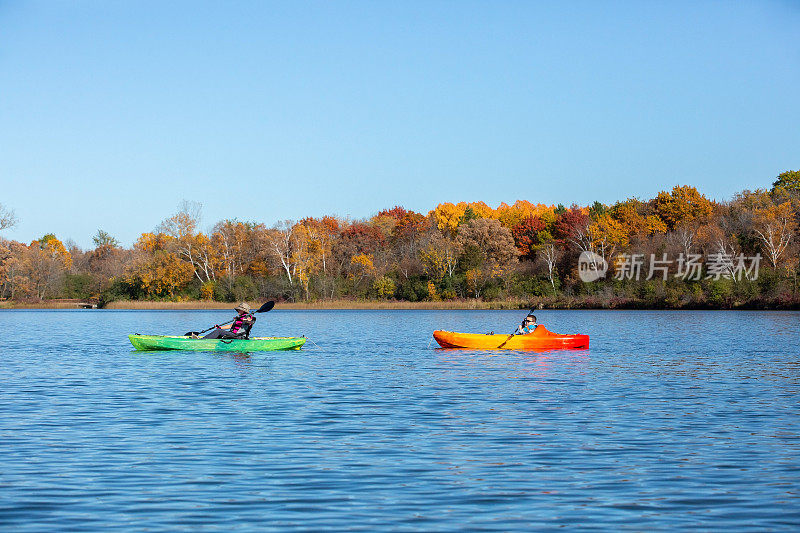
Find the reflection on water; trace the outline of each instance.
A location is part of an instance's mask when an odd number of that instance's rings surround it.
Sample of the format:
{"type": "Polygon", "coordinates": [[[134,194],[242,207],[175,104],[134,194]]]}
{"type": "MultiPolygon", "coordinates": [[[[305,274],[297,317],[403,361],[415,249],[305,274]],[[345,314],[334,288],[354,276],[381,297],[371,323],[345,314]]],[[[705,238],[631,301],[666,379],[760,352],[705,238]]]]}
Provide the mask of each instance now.
{"type": "Polygon", "coordinates": [[[543,311],[536,316],[552,331],[589,333],[590,350],[532,353],[434,349],[429,343],[433,329],[479,332],[514,328],[521,313],[501,311],[354,311],[288,312],[277,309],[257,323],[258,335],[306,335],[315,341],[300,351],[253,353],[132,352],[126,334],[138,331],[163,335],[201,328],[221,320],[216,312],[33,311],[0,312],[4,328],[16,334],[0,338],[0,526],[6,530],[208,528],[418,530],[494,529],[499,530],[566,527],[652,529],[692,528],[793,529],[800,520],[797,489],[799,477],[800,314],[743,312],[593,312],[543,311]],[[46,335],[18,325],[37,322],[46,335]]]}

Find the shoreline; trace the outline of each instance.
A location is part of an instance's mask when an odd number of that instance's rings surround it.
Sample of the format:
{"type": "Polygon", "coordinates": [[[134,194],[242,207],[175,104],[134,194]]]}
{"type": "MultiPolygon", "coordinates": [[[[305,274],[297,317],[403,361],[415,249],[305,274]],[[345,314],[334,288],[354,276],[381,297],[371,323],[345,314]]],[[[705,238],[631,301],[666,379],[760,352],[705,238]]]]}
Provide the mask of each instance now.
{"type": "MultiPolygon", "coordinates": [[[[526,300],[515,300],[493,301],[468,300],[428,301],[421,302],[372,300],[341,300],[302,302],[277,302],[276,307],[283,310],[529,310],[685,310],[689,311],[706,310],[724,310],[795,311],[800,310],[800,306],[796,303],[787,305],[766,305],[765,302],[751,303],[729,307],[708,305],[676,307],[652,305],[637,301],[630,301],[620,305],[608,306],[600,305],[596,302],[577,299],[568,301],[526,300]]],[[[236,303],[196,300],[192,301],[116,301],[104,305],[103,309],[116,310],[219,310],[231,309],[236,303]]],[[[0,310],[67,310],[86,311],[77,300],[52,300],[39,302],[0,302],[0,310]]],[[[248,302],[255,310],[264,302],[248,302]]]]}
{"type": "MultiPolygon", "coordinates": [[[[334,300],[330,301],[304,302],[276,302],[276,307],[285,310],[440,310],[527,309],[524,302],[444,301],[420,302],[394,301],[367,301],[334,300]]],[[[235,303],[231,302],[188,301],[180,302],[157,301],[114,301],[105,305],[102,309],[117,310],[219,310],[232,309],[235,303]]],[[[0,309],[32,309],[83,310],[74,302],[43,301],[34,303],[4,302],[0,305],[0,309]]],[[[248,302],[256,310],[263,302],[248,302]]]]}

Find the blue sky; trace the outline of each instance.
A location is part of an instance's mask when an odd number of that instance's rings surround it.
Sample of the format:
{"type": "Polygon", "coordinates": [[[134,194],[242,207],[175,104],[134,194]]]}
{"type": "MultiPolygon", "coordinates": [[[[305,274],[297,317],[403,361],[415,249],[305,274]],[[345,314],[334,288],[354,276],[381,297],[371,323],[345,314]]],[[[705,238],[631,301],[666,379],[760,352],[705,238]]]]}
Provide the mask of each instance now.
{"type": "Polygon", "coordinates": [[[86,248],[99,227],[130,245],[142,231],[150,231],[185,199],[203,203],[204,227],[227,217],[266,222],[329,214],[360,218],[397,204],[426,213],[441,201],[483,200],[491,205],[522,199],[547,203],[611,202],[633,196],[647,198],[676,184],[693,184],[715,199],[726,199],[739,190],[768,186],[780,171],[800,168],[800,1],[733,2],[217,2],[0,2],[0,203],[16,211],[21,223],[2,236],[27,241],[51,231],[86,248]]]}

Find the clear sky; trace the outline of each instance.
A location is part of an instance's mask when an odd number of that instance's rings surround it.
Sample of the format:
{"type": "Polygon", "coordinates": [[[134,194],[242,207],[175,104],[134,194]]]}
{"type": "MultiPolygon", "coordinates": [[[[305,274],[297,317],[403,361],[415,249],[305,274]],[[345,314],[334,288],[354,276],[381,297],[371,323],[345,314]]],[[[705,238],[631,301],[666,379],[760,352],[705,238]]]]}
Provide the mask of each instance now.
{"type": "Polygon", "coordinates": [[[20,2],[0,1],[0,203],[16,211],[20,224],[2,236],[27,241],[51,231],[86,248],[99,227],[128,244],[173,213],[182,199],[202,202],[204,228],[225,217],[266,222],[330,214],[359,218],[398,204],[424,213],[442,201],[483,200],[493,206],[518,199],[549,203],[611,202],[633,196],[647,198],[676,184],[693,184],[715,199],[727,199],[738,190],[768,186],[779,172],[800,166],[800,1],[725,1],[537,2],[529,1],[309,2],[20,2]]]}

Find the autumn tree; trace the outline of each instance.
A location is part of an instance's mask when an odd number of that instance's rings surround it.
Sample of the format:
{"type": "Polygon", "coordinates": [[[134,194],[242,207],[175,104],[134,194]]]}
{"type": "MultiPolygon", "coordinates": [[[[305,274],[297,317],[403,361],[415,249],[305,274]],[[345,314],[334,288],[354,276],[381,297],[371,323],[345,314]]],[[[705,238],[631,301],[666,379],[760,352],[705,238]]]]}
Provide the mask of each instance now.
{"type": "Polygon", "coordinates": [[[387,299],[394,296],[396,289],[396,285],[393,279],[387,276],[376,277],[373,282],[372,287],[378,297],[382,299],[387,299]]]}
{"type": "Polygon", "coordinates": [[[349,278],[354,281],[354,286],[357,290],[365,280],[374,279],[376,272],[372,255],[365,253],[358,253],[350,258],[349,278]]]}
{"type": "Polygon", "coordinates": [[[429,235],[427,242],[422,248],[419,253],[419,257],[422,264],[424,273],[431,279],[438,283],[442,281],[445,276],[452,277],[457,267],[458,262],[458,258],[463,249],[462,245],[457,241],[438,232],[434,232],[429,235]]]}
{"type": "Polygon", "coordinates": [[[285,220],[276,224],[269,232],[265,233],[266,239],[266,245],[269,251],[278,261],[290,284],[294,283],[294,278],[296,274],[296,266],[292,258],[296,251],[297,241],[297,236],[294,230],[295,226],[294,222],[290,220],[285,220]]]}
{"type": "Polygon", "coordinates": [[[353,275],[353,268],[352,257],[362,255],[369,256],[374,266],[376,261],[381,257],[381,266],[386,252],[386,237],[379,228],[363,222],[354,222],[343,227],[333,248],[333,256],[336,261],[339,271],[349,276],[353,275]]]}
{"type": "Polygon", "coordinates": [[[510,205],[502,203],[494,210],[493,217],[498,219],[506,228],[512,229],[522,223],[526,219],[534,217],[539,219],[547,225],[551,224],[555,220],[554,211],[555,207],[542,204],[534,204],[525,200],[517,200],[514,204],[510,205]]]}
{"type": "Polygon", "coordinates": [[[583,250],[593,251],[604,258],[609,261],[616,252],[628,246],[630,242],[630,229],[608,212],[596,217],[588,226],[585,233],[578,239],[574,242],[580,245],[583,250]]]}
{"type": "Polygon", "coordinates": [[[318,286],[324,295],[329,289],[332,294],[335,289],[335,279],[329,279],[329,273],[331,260],[333,253],[333,245],[337,238],[340,230],[340,222],[333,216],[324,216],[318,219],[309,217],[300,221],[299,225],[302,229],[306,244],[306,258],[307,262],[303,282],[307,299],[309,295],[309,282],[311,273],[322,273],[316,277],[318,286]]]}
{"type": "Polygon", "coordinates": [[[774,183],[770,192],[773,200],[777,204],[783,203],[789,201],[794,213],[795,220],[800,220],[800,171],[787,171],[780,174],[774,183]]]}
{"type": "Polygon", "coordinates": [[[162,232],[154,233],[147,233],[141,235],[134,245],[131,258],[126,266],[124,273],[120,278],[134,294],[140,294],[145,298],[153,298],[174,297],[176,293],[188,284],[194,278],[194,269],[192,265],[179,255],[179,251],[175,245],[175,238],[162,232]]]}
{"type": "Polygon", "coordinates": [[[0,204],[0,230],[11,228],[17,224],[18,220],[14,212],[14,211],[8,209],[2,204],[0,204]]]}
{"type": "Polygon", "coordinates": [[[430,214],[439,230],[449,234],[451,236],[455,236],[466,207],[460,207],[448,201],[437,206],[430,214]]]}
{"type": "Polygon", "coordinates": [[[392,256],[395,267],[404,278],[408,279],[410,275],[420,272],[422,267],[419,258],[420,249],[424,246],[425,240],[431,232],[431,220],[421,214],[411,211],[403,210],[391,234],[389,241],[393,252],[392,256]]]}
{"type": "Polygon", "coordinates": [[[728,223],[724,220],[718,220],[701,226],[698,231],[698,239],[705,256],[706,266],[717,259],[725,277],[729,277],[735,280],[734,273],[734,266],[733,262],[724,261],[725,258],[735,258],[740,252],[739,245],[739,241],[736,234],[732,231],[728,223]]]}
{"type": "Polygon", "coordinates": [[[531,260],[535,259],[536,251],[543,242],[550,240],[551,236],[546,230],[547,227],[544,221],[538,216],[529,216],[524,219],[514,226],[512,230],[512,234],[518,250],[522,258],[531,260]]]}
{"type": "Polygon", "coordinates": [[[258,235],[265,229],[263,224],[228,219],[219,222],[214,226],[211,236],[211,246],[216,251],[219,271],[228,293],[233,290],[233,285],[236,277],[245,275],[257,259],[258,251],[258,235]]]}
{"type": "Polygon", "coordinates": [[[32,296],[40,300],[49,297],[55,297],[59,291],[63,282],[64,273],[72,266],[72,258],[63,243],[52,234],[47,234],[39,239],[32,241],[27,250],[23,251],[21,261],[21,269],[28,282],[28,287],[32,296]]]}
{"type": "Polygon", "coordinates": [[[309,239],[316,244],[316,249],[319,254],[323,275],[328,275],[328,262],[332,254],[332,245],[340,229],[340,223],[335,217],[329,216],[324,216],[318,219],[312,218],[308,218],[301,220],[301,224],[307,228],[309,239]]]}
{"type": "Polygon", "coordinates": [[[773,184],[773,192],[778,189],[784,189],[788,191],[792,191],[796,193],[800,193],[800,171],[793,171],[789,170],[779,174],[776,180],[773,184]]]}
{"type": "Polygon", "coordinates": [[[461,227],[458,233],[458,242],[463,248],[472,247],[479,250],[484,260],[498,266],[509,265],[516,261],[518,253],[516,249],[511,231],[503,226],[499,221],[491,219],[476,219],[461,227]]]}
{"type": "Polygon", "coordinates": [[[714,204],[703,195],[696,188],[689,186],[674,186],[671,192],[660,192],[652,202],[656,214],[662,219],[669,229],[673,230],[681,224],[684,224],[708,217],[713,213],[714,204]]]}
{"type": "Polygon", "coordinates": [[[177,255],[191,266],[195,277],[202,283],[216,281],[216,274],[221,264],[221,259],[210,238],[198,231],[202,210],[202,205],[196,202],[183,201],[180,205],[177,213],[161,222],[156,231],[172,238],[168,245],[173,248],[177,255]]]}
{"type": "Polygon", "coordinates": [[[14,241],[8,241],[4,239],[0,239],[0,297],[14,299],[21,295],[26,295],[29,289],[30,281],[24,263],[28,248],[25,244],[14,241]]]}
{"type": "Polygon", "coordinates": [[[147,298],[160,297],[173,297],[177,291],[188,283],[193,278],[193,270],[190,264],[184,261],[173,253],[162,250],[157,250],[151,255],[145,256],[134,262],[128,270],[125,276],[126,283],[141,291],[147,298]]]}
{"type": "Polygon", "coordinates": [[[319,242],[316,238],[315,228],[300,223],[295,226],[294,231],[295,246],[291,259],[297,273],[297,279],[299,280],[304,292],[306,301],[310,296],[310,286],[311,276],[322,269],[322,255],[319,242]]]}
{"type": "Polygon", "coordinates": [[[555,243],[563,247],[567,246],[580,238],[580,233],[585,233],[586,229],[591,222],[587,211],[574,204],[568,209],[562,208],[556,210],[556,218],[553,225],[553,235],[555,243]]]}
{"type": "Polygon", "coordinates": [[[396,205],[393,209],[380,211],[377,217],[384,217],[394,219],[391,232],[387,233],[393,243],[408,241],[416,241],[419,236],[424,233],[428,226],[428,219],[423,215],[396,205]]]}
{"type": "Polygon", "coordinates": [[[191,236],[197,233],[199,223],[202,211],[202,205],[196,202],[192,202],[184,200],[179,206],[178,212],[174,215],[162,221],[156,231],[163,233],[177,239],[191,236]]]}
{"type": "Polygon", "coordinates": [[[753,219],[753,230],[760,240],[773,267],[777,268],[798,227],[790,202],[785,202],[778,205],[771,205],[756,209],[753,219]]]}
{"type": "Polygon", "coordinates": [[[467,282],[470,287],[470,291],[478,297],[486,283],[493,278],[500,277],[507,273],[516,265],[518,253],[511,231],[495,219],[476,219],[460,227],[457,238],[460,245],[464,250],[463,254],[478,260],[466,272],[467,282]]]}
{"type": "MultiPolygon", "coordinates": [[[[132,249],[126,249],[109,233],[98,229],[92,249],[85,251],[48,235],[28,245],[0,239],[0,297],[38,298],[103,292],[145,298],[196,297],[198,288],[203,298],[261,295],[280,298],[356,296],[437,300],[467,295],[490,298],[517,295],[547,278],[555,295],[562,285],[573,290],[577,253],[590,250],[611,263],[623,253],[657,257],[702,259],[703,266],[715,257],[746,257],[761,253],[775,269],[797,269],[800,216],[800,172],[781,172],[769,190],[744,191],[729,202],[713,202],[689,185],[674,187],[649,200],[632,198],[607,205],[597,202],[589,206],[557,207],[521,200],[492,207],[483,202],[440,203],[426,215],[396,205],[364,220],[307,217],[297,223],[286,221],[270,228],[261,223],[222,220],[208,234],[200,230],[201,204],[184,202],[152,232],[142,234],[132,249]]],[[[796,302],[796,277],[775,276],[770,268],[763,284],[733,286],[738,295],[752,298],[762,290],[784,302],[796,302]],[[784,299],[793,279],[795,291],[784,299]]],[[[673,282],[655,290],[670,292],[672,301],[716,301],[708,294],[710,283],[691,284],[685,291],[673,282]]],[[[588,291],[609,299],[611,294],[637,299],[644,287],[623,281],[612,286],[601,280],[588,291]]],[[[12,212],[0,206],[0,230],[16,223],[12,212]]],[[[713,289],[734,290],[725,281],[713,289]]]]}
{"type": "Polygon", "coordinates": [[[616,203],[603,213],[595,216],[598,221],[608,217],[619,223],[618,229],[626,233],[626,239],[618,238],[619,241],[625,240],[629,242],[634,239],[641,240],[656,234],[662,234],[667,232],[667,225],[662,218],[653,212],[653,208],[647,203],[635,198],[631,198],[624,201],[616,203]]]}
{"type": "Polygon", "coordinates": [[[93,292],[98,295],[110,286],[114,278],[123,274],[125,269],[123,259],[125,252],[121,249],[119,241],[111,235],[100,228],[97,233],[93,238],[95,248],[88,253],[88,259],[87,264],[89,273],[93,279],[93,292]]]}

